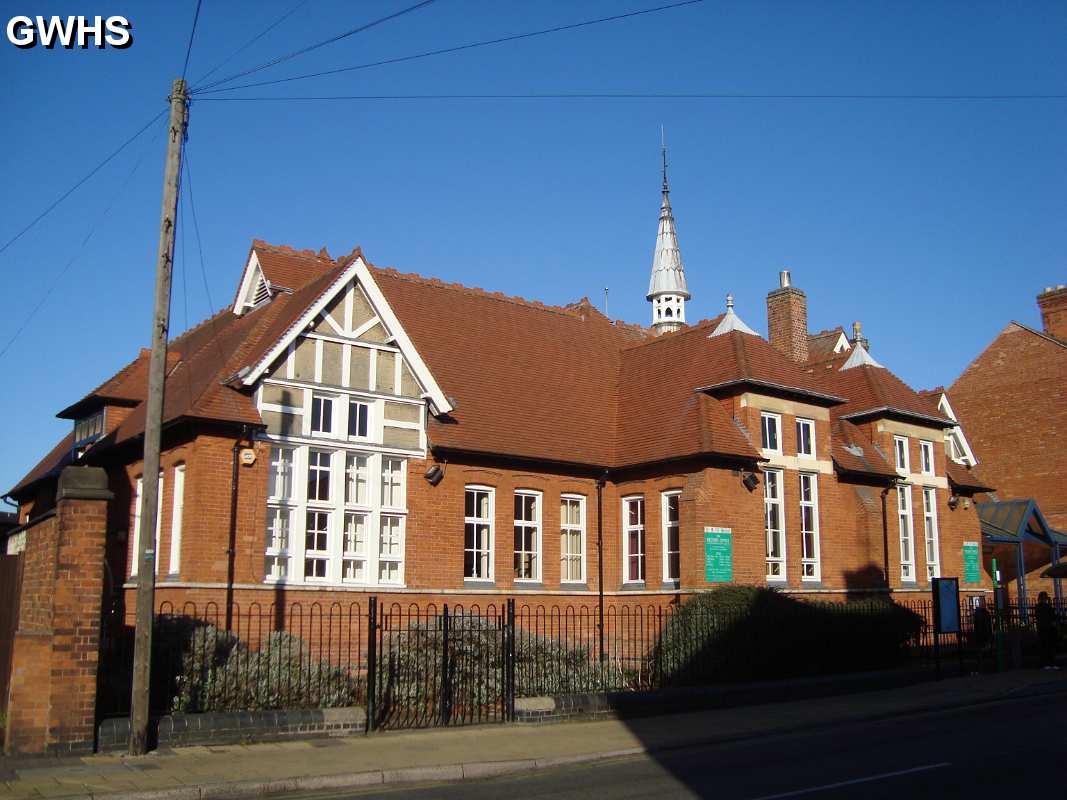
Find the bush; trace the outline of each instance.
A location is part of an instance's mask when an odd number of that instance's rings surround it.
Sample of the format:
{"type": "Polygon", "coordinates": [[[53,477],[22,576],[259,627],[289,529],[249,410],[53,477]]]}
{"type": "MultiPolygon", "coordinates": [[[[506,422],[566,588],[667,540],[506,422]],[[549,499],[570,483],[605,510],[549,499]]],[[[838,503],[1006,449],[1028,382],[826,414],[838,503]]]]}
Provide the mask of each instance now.
{"type": "Polygon", "coordinates": [[[155,632],[157,664],[170,666],[162,671],[169,709],[187,713],[221,711],[340,707],[355,705],[364,695],[362,684],[346,668],[336,667],[316,657],[300,638],[284,632],[272,632],[258,649],[253,650],[230,633],[189,618],[160,619],[155,632]]]}
{"type": "MultiPolygon", "coordinates": [[[[532,633],[516,625],[515,640],[515,693],[517,697],[540,696],[625,688],[629,682],[619,667],[599,663],[588,648],[532,633]]],[[[442,667],[444,636],[439,619],[414,621],[406,628],[387,632],[379,656],[381,689],[390,703],[397,704],[431,704],[439,702],[445,676],[442,667]]],[[[452,705],[475,706],[497,703],[502,695],[504,633],[498,621],[490,617],[457,615],[450,618],[447,663],[450,699],[452,705]]]]}
{"type": "Polygon", "coordinates": [[[922,617],[888,600],[838,603],[811,603],[797,601],[775,590],[758,587],[730,586],[699,595],[680,607],[671,617],[652,656],[651,671],[660,677],[659,685],[690,685],[715,681],[759,680],[880,668],[898,664],[905,655],[907,646],[919,633],[924,623],[922,617]]]}

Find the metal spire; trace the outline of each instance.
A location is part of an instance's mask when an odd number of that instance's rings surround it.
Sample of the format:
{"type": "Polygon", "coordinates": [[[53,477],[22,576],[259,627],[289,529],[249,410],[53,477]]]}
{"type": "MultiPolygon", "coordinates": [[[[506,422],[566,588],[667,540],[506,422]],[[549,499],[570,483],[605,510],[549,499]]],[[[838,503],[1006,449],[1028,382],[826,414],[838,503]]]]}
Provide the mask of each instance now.
{"type": "Polygon", "coordinates": [[[676,233],[675,222],[669,199],[669,186],[667,168],[667,152],[664,140],[661,144],[663,171],[662,200],[656,244],[647,299],[652,300],[655,296],[663,294],[677,295],[685,299],[689,298],[682,259],[676,233]]]}

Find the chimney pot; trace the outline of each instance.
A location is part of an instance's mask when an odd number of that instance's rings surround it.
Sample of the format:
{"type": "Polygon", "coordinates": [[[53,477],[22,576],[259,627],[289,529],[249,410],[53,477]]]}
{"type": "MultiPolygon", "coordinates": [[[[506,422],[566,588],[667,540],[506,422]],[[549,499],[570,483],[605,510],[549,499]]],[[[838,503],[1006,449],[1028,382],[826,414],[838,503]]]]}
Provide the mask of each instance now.
{"type": "Polygon", "coordinates": [[[780,288],[787,288],[791,286],[790,271],[788,270],[781,270],[780,273],[780,288]]]}

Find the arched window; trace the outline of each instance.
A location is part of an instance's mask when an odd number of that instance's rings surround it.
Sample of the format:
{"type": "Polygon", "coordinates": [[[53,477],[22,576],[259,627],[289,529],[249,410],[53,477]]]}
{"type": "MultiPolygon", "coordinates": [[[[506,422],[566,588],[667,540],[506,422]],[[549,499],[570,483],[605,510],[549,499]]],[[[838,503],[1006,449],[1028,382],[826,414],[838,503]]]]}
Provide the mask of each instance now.
{"type": "Polygon", "coordinates": [[[668,318],[672,317],[673,316],[673,312],[671,308],[669,307],[668,306],[665,313],[668,318]]]}

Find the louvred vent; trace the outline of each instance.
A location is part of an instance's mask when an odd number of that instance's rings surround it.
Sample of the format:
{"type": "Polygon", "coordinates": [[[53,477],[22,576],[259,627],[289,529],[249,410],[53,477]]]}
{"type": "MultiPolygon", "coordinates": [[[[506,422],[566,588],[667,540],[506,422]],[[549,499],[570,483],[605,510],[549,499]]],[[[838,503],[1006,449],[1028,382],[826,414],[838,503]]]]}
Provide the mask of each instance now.
{"type": "Polygon", "coordinates": [[[255,306],[272,298],[269,284],[264,277],[260,277],[252,301],[252,305],[255,306]]]}

